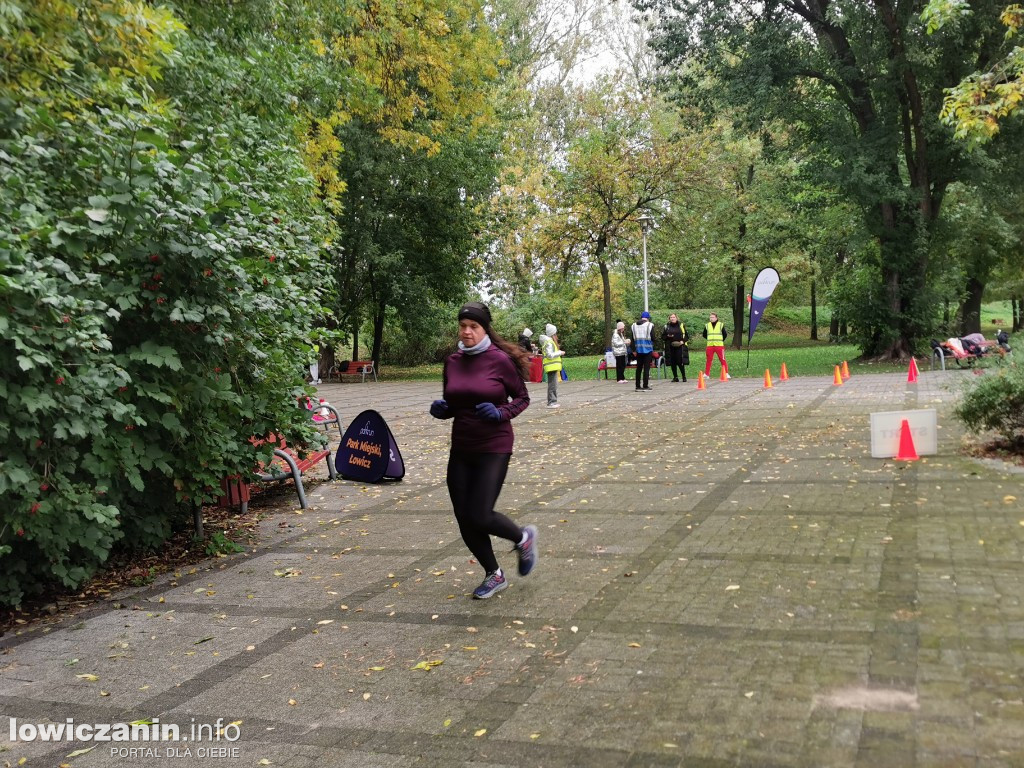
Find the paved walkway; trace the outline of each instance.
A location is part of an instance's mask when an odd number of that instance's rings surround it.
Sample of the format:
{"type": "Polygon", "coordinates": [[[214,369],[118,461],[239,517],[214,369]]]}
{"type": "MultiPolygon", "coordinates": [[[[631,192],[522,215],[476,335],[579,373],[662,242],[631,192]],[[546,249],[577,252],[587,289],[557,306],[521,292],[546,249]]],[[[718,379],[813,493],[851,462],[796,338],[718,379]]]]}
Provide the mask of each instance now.
{"type": "MultiPolygon", "coordinates": [[[[406,480],[390,485],[322,484],[311,491],[312,510],[269,517],[254,550],[123,595],[64,626],[0,639],[0,762],[53,766],[211,765],[338,766],[515,766],[862,767],[1024,766],[1024,509],[1024,476],[955,455],[962,434],[947,415],[961,372],[933,373],[908,386],[901,375],[859,376],[836,388],[830,378],[796,379],[764,391],[757,379],[712,382],[707,392],[657,379],[650,394],[604,380],[563,383],[561,410],[543,408],[543,385],[530,385],[536,402],[516,422],[518,446],[499,508],[540,527],[541,560],[537,572],[487,602],[468,599],[482,575],[459,539],[444,485],[448,425],[427,416],[438,384],[325,385],[323,393],[348,418],[371,406],[387,417],[407,463],[406,480]],[[940,409],[939,454],[909,465],[869,458],[868,412],[925,407],[940,409]],[[10,743],[10,717],[20,724],[121,722],[150,718],[180,726],[176,760],[165,742],[92,745],[84,741],[10,743]],[[230,725],[218,741],[192,739],[190,728],[230,725]],[[235,759],[205,752],[209,747],[235,749],[235,759]],[[111,747],[157,750],[127,757],[111,747]]],[[[502,549],[499,559],[514,572],[514,556],[502,549]]]]}

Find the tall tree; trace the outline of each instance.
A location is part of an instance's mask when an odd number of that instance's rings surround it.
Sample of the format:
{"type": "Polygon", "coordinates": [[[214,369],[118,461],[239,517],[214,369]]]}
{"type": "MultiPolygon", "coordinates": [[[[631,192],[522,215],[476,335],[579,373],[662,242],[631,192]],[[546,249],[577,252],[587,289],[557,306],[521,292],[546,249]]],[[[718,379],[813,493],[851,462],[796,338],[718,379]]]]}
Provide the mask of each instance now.
{"type": "Polygon", "coordinates": [[[744,107],[752,119],[775,116],[792,126],[795,134],[825,160],[819,167],[823,180],[840,189],[862,209],[866,226],[878,241],[877,257],[868,265],[874,287],[861,298],[867,302],[859,329],[865,353],[887,359],[911,355],[916,340],[930,328],[934,306],[926,286],[930,234],[949,184],[965,173],[966,158],[937,120],[944,90],[970,71],[978,41],[994,41],[1000,31],[979,13],[974,35],[927,40],[923,26],[912,5],[895,5],[889,0],[840,5],[831,0],[775,0],[759,4],[738,4],[725,0],[640,0],[641,6],[663,12],[655,44],[664,63],[676,70],[676,90],[692,84],[691,72],[710,72],[722,86],[720,99],[744,107]]]}
{"type": "Polygon", "coordinates": [[[700,148],[678,130],[678,121],[654,99],[642,100],[604,85],[584,91],[581,100],[582,133],[570,147],[563,170],[556,171],[551,204],[544,227],[548,240],[547,253],[561,262],[564,274],[582,272],[596,265],[602,277],[606,339],[611,337],[612,323],[610,268],[616,255],[622,252],[613,247],[624,234],[634,244],[639,230],[636,221],[643,214],[660,213],[672,203],[681,201],[686,191],[693,188],[701,177],[700,148]]]}

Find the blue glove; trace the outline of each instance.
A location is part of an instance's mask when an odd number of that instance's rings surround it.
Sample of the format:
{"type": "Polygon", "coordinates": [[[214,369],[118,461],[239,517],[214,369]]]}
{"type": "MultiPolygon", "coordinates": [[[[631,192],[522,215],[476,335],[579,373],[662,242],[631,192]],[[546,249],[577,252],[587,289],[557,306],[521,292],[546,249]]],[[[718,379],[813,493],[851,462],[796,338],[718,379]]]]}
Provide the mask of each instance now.
{"type": "Polygon", "coordinates": [[[439,399],[432,402],[429,411],[432,416],[439,419],[447,418],[448,408],[447,400],[439,399]]]}
{"type": "Polygon", "coordinates": [[[502,415],[500,411],[493,403],[488,402],[484,402],[476,405],[476,411],[479,416],[484,419],[498,421],[502,420],[502,415]]]}

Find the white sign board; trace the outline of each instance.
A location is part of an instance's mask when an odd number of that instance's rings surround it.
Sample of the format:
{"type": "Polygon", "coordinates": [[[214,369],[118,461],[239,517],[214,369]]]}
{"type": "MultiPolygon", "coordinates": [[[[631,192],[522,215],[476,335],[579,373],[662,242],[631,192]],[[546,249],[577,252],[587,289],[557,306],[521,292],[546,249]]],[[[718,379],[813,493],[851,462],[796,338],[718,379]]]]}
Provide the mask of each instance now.
{"type": "Polygon", "coordinates": [[[915,449],[918,455],[933,455],[937,453],[937,418],[935,409],[914,410],[874,413],[870,414],[871,448],[871,456],[875,458],[895,457],[899,451],[902,420],[907,420],[911,431],[915,449]]]}

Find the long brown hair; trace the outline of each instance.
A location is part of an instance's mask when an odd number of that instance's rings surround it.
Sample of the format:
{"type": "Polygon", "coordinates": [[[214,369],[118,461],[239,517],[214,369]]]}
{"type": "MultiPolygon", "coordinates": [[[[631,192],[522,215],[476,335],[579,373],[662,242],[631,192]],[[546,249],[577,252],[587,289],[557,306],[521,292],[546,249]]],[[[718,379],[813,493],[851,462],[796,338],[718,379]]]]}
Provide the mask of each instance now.
{"type": "Polygon", "coordinates": [[[517,344],[512,344],[499,335],[494,329],[488,326],[487,333],[492,342],[508,355],[516,366],[524,380],[528,382],[530,375],[530,364],[528,354],[517,344]]]}

